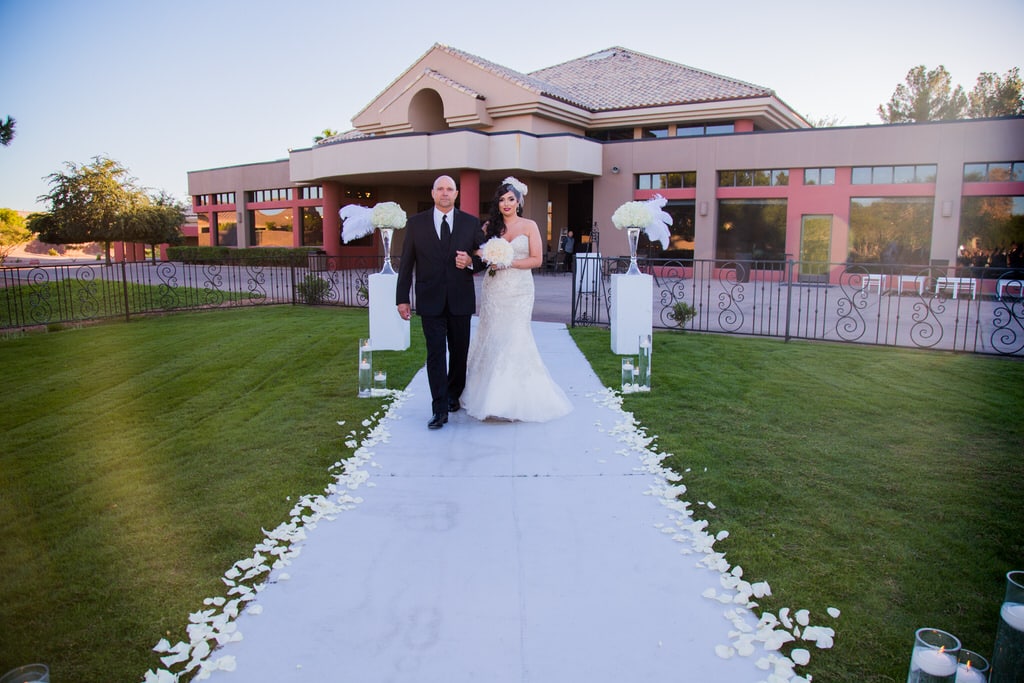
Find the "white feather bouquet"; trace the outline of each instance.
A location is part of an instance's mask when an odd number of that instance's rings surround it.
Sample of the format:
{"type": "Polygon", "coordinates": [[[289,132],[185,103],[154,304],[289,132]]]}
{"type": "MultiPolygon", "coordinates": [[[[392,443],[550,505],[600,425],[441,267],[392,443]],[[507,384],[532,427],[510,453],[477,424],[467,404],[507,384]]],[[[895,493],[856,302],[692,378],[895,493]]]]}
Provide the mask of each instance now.
{"type": "Polygon", "coordinates": [[[395,202],[388,201],[379,203],[375,205],[372,211],[371,220],[373,226],[377,228],[392,229],[403,229],[406,225],[407,217],[405,211],[395,202]]]}
{"type": "Polygon", "coordinates": [[[481,251],[481,259],[491,267],[489,275],[494,276],[496,268],[506,268],[510,266],[514,257],[514,252],[511,243],[501,237],[493,237],[483,244],[481,251]]]}
{"type": "Polygon", "coordinates": [[[342,240],[346,243],[372,234],[375,228],[394,229],[403,229],[406,225],[407,215],[396,202],[381,202],[370,208],[354,204],[346,205],[339,210],[339,215],[343,223],[342,232],[342,240]]]}
{"type": "Polygon", "coordinates": [[[631,201],[623,204],[612,214],[612,222],[617,229],[636,228],[642,228],[651,241],[659,241],[664,249],[668,249],[670,234],[668,227],[672,222],[672,216],[663,210],[668,200],[657,194],[647,201],[631,201]]]}

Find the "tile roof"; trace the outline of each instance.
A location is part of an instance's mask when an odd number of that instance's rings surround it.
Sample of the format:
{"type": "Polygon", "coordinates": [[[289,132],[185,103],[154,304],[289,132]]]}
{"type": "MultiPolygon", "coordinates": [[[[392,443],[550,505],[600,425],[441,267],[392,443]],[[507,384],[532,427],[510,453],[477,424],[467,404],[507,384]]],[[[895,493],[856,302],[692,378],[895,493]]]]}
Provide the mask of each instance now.
{"type": "Polygon", "coordinates": [[[452,47],[438,44],[436,47],[535,92],[576,105],[591,112],[769,96],[775,93],[770,89],[647,55],[620,47],[613,47],[557,65],[524,74],[452,47]]]}
{"type": "Polygon", "coordinates": [[[770,96],[775,93],[770,89],[650,56],[620,47],[614,47],[567,62],[532,72],[529,77],[550,85],[553,90],[569,94],[570,100],[591,111],[601,111],[770,96]]]}

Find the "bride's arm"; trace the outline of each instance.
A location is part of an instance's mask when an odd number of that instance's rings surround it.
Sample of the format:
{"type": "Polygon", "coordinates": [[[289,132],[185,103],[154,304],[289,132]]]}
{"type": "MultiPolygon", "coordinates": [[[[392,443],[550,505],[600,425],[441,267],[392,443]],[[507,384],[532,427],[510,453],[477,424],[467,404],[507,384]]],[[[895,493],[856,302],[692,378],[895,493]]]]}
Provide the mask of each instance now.
{"type": "Polygon", "coordinates": [[[531,269],[539,267],[543,261],[541,240],[538,226],[534,221],[530,220],[528,224],[527,234],[529,243],[529,256],[524,258],[514,260],[511,267],[522,269],[531,269]]]}

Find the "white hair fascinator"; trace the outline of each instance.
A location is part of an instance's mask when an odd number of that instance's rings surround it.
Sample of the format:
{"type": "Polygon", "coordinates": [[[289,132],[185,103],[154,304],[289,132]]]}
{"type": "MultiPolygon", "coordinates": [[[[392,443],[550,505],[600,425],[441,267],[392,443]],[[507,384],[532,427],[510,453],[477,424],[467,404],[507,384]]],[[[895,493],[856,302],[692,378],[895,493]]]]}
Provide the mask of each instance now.
{"type": "Polygon", "coordinates": [[[503,184],[509,185],[516,190],[523,200],[529,191],[526,185],[513,176],[509,176],[503,180],[503,184]]]}

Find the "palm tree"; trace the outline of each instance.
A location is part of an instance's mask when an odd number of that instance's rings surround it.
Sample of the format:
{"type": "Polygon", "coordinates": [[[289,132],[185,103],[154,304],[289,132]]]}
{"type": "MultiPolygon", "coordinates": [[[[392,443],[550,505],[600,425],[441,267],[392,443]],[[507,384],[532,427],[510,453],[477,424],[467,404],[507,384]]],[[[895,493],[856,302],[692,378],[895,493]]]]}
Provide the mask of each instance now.
{"type": "Polygon", "coordinates": [[[338,132],[328,128],[326,128],[318,135],[314,136],[313,140],[314,144],[320,142],[334,136],[338,135],[338,132]]]}
{"type": "Polygon", "coordinates": [[[6,121],[0,121],[0,145],[7,146],[11,143],[15,135],[15,130],[16,120],[9,116],[7,116],[6,121]]]}

